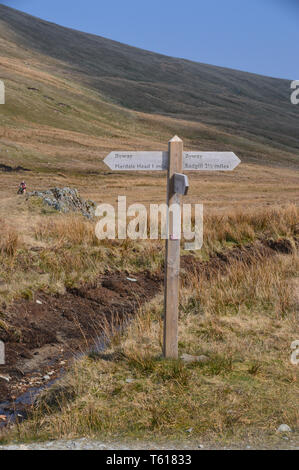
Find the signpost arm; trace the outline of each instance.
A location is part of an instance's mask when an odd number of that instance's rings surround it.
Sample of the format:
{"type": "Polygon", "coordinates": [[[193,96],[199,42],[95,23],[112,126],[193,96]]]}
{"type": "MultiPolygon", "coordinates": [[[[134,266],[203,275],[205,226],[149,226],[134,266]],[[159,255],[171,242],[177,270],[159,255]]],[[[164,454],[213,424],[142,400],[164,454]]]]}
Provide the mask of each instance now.
{"type": "MultiPolygon", "coordinates": [[[[168,212],[168,222],[169,236],[166,242],[165,275],[164,315],[164,345],[163,352],[165,358],[178,359],[178,316],[179,294],[180,251],[180,240],[176,235],[174,224],[173,214],[168,212]]],[[[181,194],[174,193],[174,180],[173,175],[176,173],[182,173],[183,163],[183,142],[179,137],[175,136],[169,142],[169,156],[167,182],[167,204],[169,209],[173,203],[181,205],[181,194]]]]}

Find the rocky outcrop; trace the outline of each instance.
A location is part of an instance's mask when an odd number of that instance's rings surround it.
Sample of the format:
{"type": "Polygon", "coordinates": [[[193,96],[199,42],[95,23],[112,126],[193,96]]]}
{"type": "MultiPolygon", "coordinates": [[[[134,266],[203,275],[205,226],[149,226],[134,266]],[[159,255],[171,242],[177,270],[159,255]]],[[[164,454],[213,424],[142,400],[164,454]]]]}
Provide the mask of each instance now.
{"type": "Polygon", "coordinates": [[[34,191],[27,194],[28,198],[32,197],[36,197],[41,199],[43,203],[60,212],[66,213],[71,212],[80,212],[86,217],[90,219],[94,217],[96,205],[93,201],[89,200],[85,200],[81,198],[77,190],[68,187],[62,188],[56,188],[58,187],[43,191],[34,191]]]}

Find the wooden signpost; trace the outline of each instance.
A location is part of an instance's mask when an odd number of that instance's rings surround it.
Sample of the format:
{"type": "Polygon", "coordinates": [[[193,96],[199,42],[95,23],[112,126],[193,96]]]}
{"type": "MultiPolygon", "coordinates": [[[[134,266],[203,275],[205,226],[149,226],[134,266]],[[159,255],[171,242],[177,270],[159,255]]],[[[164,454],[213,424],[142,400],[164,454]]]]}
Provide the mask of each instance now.
{"type": "Polygon", "coordinates": [[[5,87],[4,82],[0,80],[0,104],[5,104],[5,87]]]}
{"type": "MultiPolygon", "coordinates": [[[[167,205],[177,204],[181,205],[182,195],[187,194],[189,185],[187,176],[181,172],[186,171],[231,171],[239,165],[240,160],[233,152],[183,152],[183,141],[175,135],[168,143],[168,152],[138,152],[116,151],[109,154],[104,161],[110,169],[117,171],[146,171],[167,170],[167,205]]],[[[166,242],[165,277],[164,294],[164,345],[163,352],[165,358],[178,359],[178,317],[179,295],[180,251],[180,239],[176,237],[176,232],[174,224],[173,214],[171,211],[168,215],[168,230],[169,236],[166,242]]]]}
{"type": "MultiPolygon", "coordinates": [[[[168,215],[168,238],[166,242],[165,275],[164,286],[164,352],[164,357],[169,358],[177,358],[178,354],[178,317],[179,295],[180,252],[180,239],[174,237],[175,230],[172,211],[168,215]]],[[[169,160],[167,178],[167,204],[169,208],[173,204],[181,204],[182,195],[174,192],[174,175],[177,173],[182,173],[183,161],[183,141],[176,136],[169,141],[169,160]]]]}

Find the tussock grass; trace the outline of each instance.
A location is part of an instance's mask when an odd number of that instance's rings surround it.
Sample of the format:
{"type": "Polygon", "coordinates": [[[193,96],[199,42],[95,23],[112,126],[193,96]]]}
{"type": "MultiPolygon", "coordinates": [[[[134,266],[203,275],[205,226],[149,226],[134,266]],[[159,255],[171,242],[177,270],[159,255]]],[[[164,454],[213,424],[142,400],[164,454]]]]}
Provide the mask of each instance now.
{"type": "Polygon", "coordinates": [[[74,246],[80,245],[85,246],[99,246],[100,242],[96,236],[94,224],[77,215],[70,215],[66,217],[53,218],[51,221],[42,221],[35,229],[35,236],[37,240],[46,240],[50,242],[52,241],[56,242],[58,246],[65,246],[69,245],[74,246]]]}
{"type": "Polygon", "coordinates": [[[213,251],[224,245],[243,244],[249,243],[257,239],[288,237],[292,238],[298,232],[299,226],[299,207],[293,204],[284,207],[252,208],[242,211],[240,209],[233,211],[227,211],[223,214],[206,214],[204,218],[204,251],[213,251]]]}
{"type": "MultiPolygon", "coordinates": [[[[265,313],[269,312],[279,318],[290,313],[293,305],[291,301],[294,288],[293,284],[289,282],[289,278],[294,277],[299,274],[299,265],[297,256],[293,255],[291,264],[288,257],[281,257],[257,259],[253,257],[245,261],[236,261],[227,267],[225,274],[220,272],[216,273],[208,280],[205,275],[199,278],[196,274],[188,276],[187,297],[187,301],[183,302],[183,309],[200,313],[202,311],[214,318],[220,315],[233,314],[246,314],[250,315],[252,311],[259,309],[265,313]],[[191,299],[188,295],[189,285],[193,285],[194,293],[191,299]],[[288,276],[282,277],[280,272],[284,272],[288,276]]],[[[184,289],[182,295],[184,300],[184,289]]]]}
{"type": "Polygon", "coordinates": [[[254,257],[250,263],[235,260],[225,275],[220,273],[211,278],[193,276],[182,289],[179,328],[179,352],[197,355],[204,354],[210,359],[207,363],[185,363],[181,361],[166,361],[161,359],[163,299],[160,295],[141,309],[136,317],[123,333],[111,337],[111,347],[104,353],[87,356],[75,364],[63,383],[44,395],[30,420],[12,431],[10,437],[21,439],[71,438],[81,436],[108,438],[113,437],[187,439],[203,438],[217,440],[245,439],[249,442],[258,437],[273,436],[279,424],[288,423],[295,432],[299,426],[297,369],[290,362],[290,344],[298,335],[298,300],[295,295],[294,280],[299,271],[298,254],[277,256],[263,261],[254,257]]]}
{"type": "Polygon", "coordinates": [[[8,225],[2,220],[0,220],[0,255],[3,257],[7,256],[10,259],[16,255],[18,249],[20,249],[22,245],[22,241],[19,232],[12,227],[8,225]]]}
{"type": "MultiPolygon", "coordinates": [[[[44,217],[35,213],[30,236],[23,242],[23,220],[19,225],[10,226],[3,223],[0,230],[0,278],[5,282],[0,288],[0,300],[7,303],[20,296],[31,298],[36,290],[40,289],[52,292],[63,292],[65,287],[75,286],[82,282],[92,281],[105,270],[126,270],[132,273],[145,270],[161,274],[164,261],[164,242],[159,240],[134,241],[130,240],[98,240],[95,234],[95,222],[91,222],[78,215],[51,214],[44,217]]],[[[275,240],[281,237],[293,238],[298,230],[299,211],[296,206],[291,205],[284,207],[270,208],[266,210],[231,211],[223,215],[208,213],[204,215],[204,245],[202,250],[195,255],[200,259],[205,260],[216,251],[220,251],[234,246],[247,244],[257,239],[271,238],[275,240]]]]}

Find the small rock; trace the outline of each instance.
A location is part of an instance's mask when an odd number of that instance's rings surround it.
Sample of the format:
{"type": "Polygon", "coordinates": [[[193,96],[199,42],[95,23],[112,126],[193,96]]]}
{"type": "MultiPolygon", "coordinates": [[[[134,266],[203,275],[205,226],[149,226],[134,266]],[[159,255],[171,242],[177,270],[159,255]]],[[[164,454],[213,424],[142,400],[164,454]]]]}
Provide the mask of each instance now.
{"type": "Polygon", "coordinates": [[[277,432],[285,433],[288,432],[288,433],[293,431],[291,429],[287,424],[282,424],[278,427],[277,432]]]}
{"type": "Polygon", "coordinates": [[[0,375],[0,379],[6,380],[8,383],[10,381],[11,377],[7,375],[0,375]]]}
{"type": "Polygon", "coordinates": [[[181,355],[181,360],[182,360],[186,363],[191,363],[196,362],[205,363],[209,361],[209,358],[206,356],[205,355],[195,356],[184,353],[184,354],[181,355]]]}
{"type": "Polygon", "coordinates": [[[50,376],[49,375],[45,375],[44,377],[43,375],[43,379],[47,381],[48,380],[50,380],[50,376]]]}
{"type": "Polygon", "coordinates": [[[36,302],[37,304],[42,305],[42,302],[40,300],[36,300],[36,302]]]}

